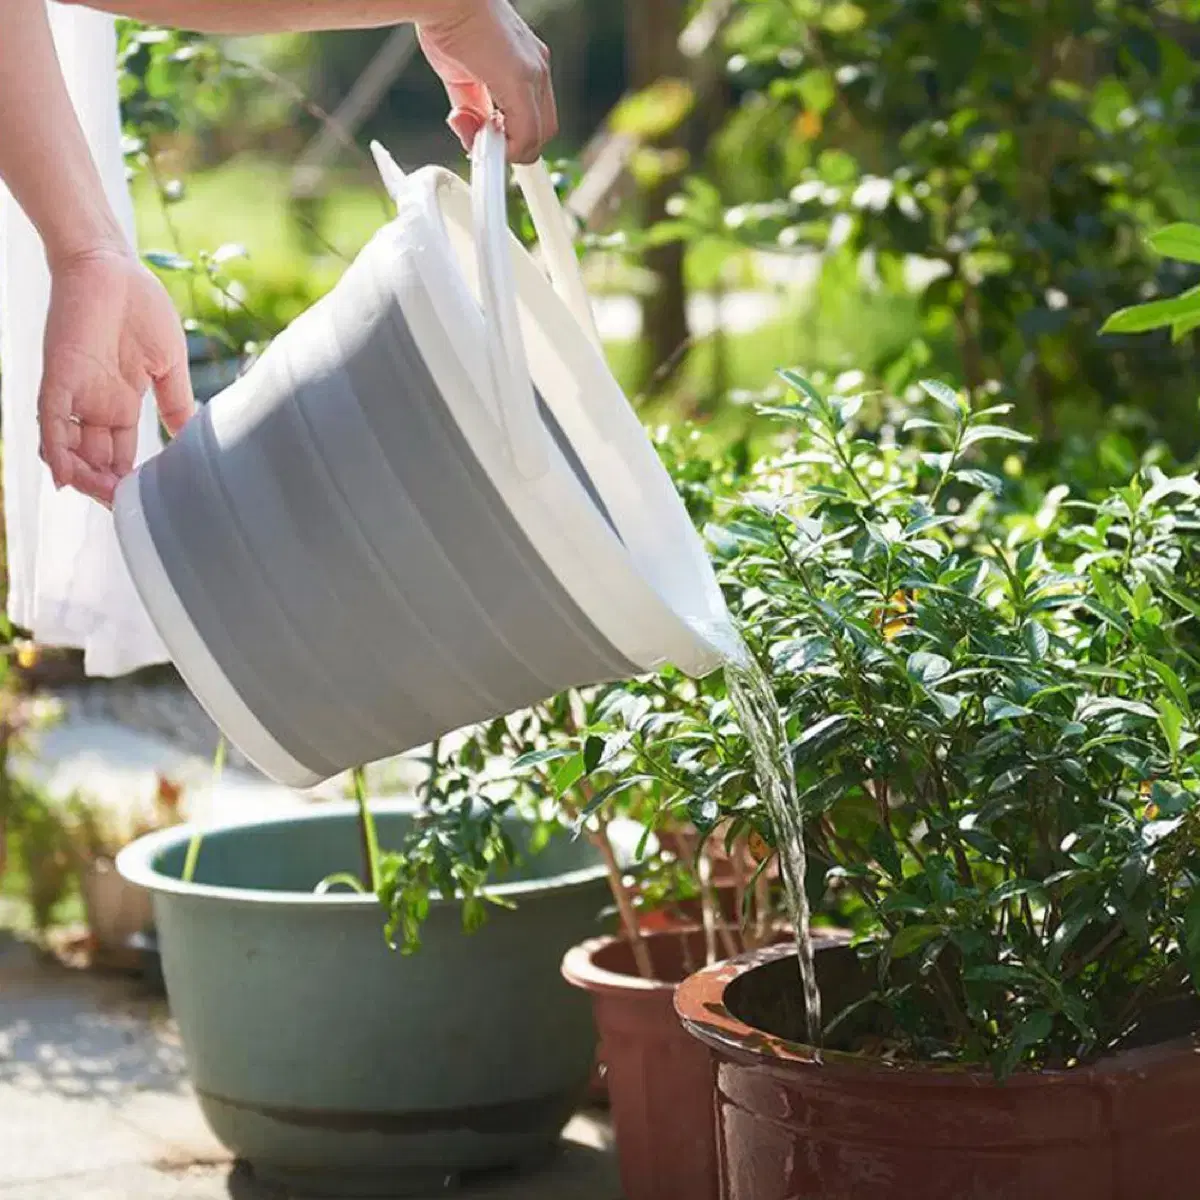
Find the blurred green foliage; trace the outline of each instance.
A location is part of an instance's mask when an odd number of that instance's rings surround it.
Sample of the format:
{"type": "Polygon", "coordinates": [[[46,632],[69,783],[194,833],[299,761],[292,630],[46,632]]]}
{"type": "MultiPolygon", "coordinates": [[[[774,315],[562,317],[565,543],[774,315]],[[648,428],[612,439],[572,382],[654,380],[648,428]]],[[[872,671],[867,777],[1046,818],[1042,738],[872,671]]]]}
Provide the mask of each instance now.
{"type": "Polygon", "coordinates": [[[996,379],[1048,440],[1066,430],[1095,428],[1107,408],[1122,401],[1139,405],[1182,452],[1196,448],[1197,363],[1194,343],[1098,335],[1105,318],[1117,309],[1186,287],[1196,279],[1192,265],[1158,260],[1142,239],[1143,230],[1183,217],[1200,128],[1195,47],[1200,11],[1194,0],[1046,0],[787,0],[740,0],[725,39],[729,76],[738,98],[659,237],[721,237],[729,244],[792,252],[811,250],[866,266],[872,289],[889,297],[917,296],[921,320],[914,337],[876,363],[878,379],[898,389],[934,365],[950,369],[973,389],[996,379]],[[905,270],[910,255],[933,265],[915,283],[905,270]]]}

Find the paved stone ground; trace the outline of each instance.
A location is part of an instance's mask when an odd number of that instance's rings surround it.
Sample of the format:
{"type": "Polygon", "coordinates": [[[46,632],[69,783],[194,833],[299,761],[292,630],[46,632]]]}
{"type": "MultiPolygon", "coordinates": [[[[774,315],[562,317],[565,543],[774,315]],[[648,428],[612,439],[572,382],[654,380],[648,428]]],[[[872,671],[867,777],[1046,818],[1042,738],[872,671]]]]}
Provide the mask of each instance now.
{"type": "MultiPolygon", "coordinates": [[[[212,787],[212,763],[219,741],[218,729],[183,684],[137,682],[130,680],[95,680],[47,691],[62,707],[59,720],[34,737],[21,767],[58,793],[78,788],[96,795],[151,794],[159,770],[185,785],[191,801],[189,814],[203,818],[228,816],[244,802],[296,799],[296,794],[267,782],[232,745],[226,747],[226,769],[221,791],[237,802],[218,804],[214,810],[205,798],[212,787]]],[[[375,794],[402,795],[411,791],[424,776],[418,753],[372,766],[367,772],[375,794]]],[[[313,799],[347,795],[347,781],[339,778],[305,795],[313,799]]]]}
{"type": "MultiPolygon", "coordinates": [[[[0,928],[0,1200],[292,1200],[284,1192],[259,1184],[245,1164],[234,1163],[208,1131],[189,1088],[179,1039],[164,1002],[127,977],[72,970],[39,957],[0,928]]],[[[210,765],[218,734],[199,706],[182,687],[96,682],[61,690],[62,718],[37,736],[26,755],[14,765],[59,795],[81,790],[116,812],[145,805],[154,792],[159,771],[185,784],[188,815],[200,821],[238,819],[310,799],[272,784],[231,753],[219,784],[215,786],[210,765]]],[[[538,1173],[500,1177],[442,1195],[470,1200],[619,1200],[610,1134],[603,1118],[580,1114],[567,1129],[558,1158],[538,1173]]],[[[376,774],[383,790],[401,791],[418,768],[390,763],[376,774]]]]}
{"type": "MultiPolygon", "coordinates": [[[[293,1200],[283,1192],[258,1184],[245,1164],[234,1163],[205,1127],[188,1085],[177,1033],[163,1002],[145,993],[135,980],[74,970],[36,958],[28,948],[0,932],[0,1200],[293,1200]]],[[[615,1163],[605,1118],[582,1113],[567,1127],[557,1159],[538,1172],[495,1179],[439,1195],[465,1200],[620,1200],[615,1163]]]]}

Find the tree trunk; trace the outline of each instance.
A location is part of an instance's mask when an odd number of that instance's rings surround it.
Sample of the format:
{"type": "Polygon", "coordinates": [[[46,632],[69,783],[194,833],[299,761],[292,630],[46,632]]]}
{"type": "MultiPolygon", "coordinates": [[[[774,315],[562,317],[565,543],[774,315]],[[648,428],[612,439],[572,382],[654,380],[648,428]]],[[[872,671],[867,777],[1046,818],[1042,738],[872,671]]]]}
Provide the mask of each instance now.
{"type": "MultiPolygon", "coordinates": [[[[654,278],[654,289],[643,299],[643,339],[647,377],[663,369],[677,357],[689,336],[683,268],[684,246],[680,242],[647,250],[643,262],[654,278]]],[[[625,0],[626,50],[630,90],[637,92],[662,78],[684,78],[685,64],[677,44],[685,12],[684,0],[625,0]]],[[[648,228],[665,218],[667,201],[677,189],[676,181],[670,178],[642,193],[641,218],[643,226],[648,228]]],[[[681,130],[668,136],[677,145],[681,130]]]]}

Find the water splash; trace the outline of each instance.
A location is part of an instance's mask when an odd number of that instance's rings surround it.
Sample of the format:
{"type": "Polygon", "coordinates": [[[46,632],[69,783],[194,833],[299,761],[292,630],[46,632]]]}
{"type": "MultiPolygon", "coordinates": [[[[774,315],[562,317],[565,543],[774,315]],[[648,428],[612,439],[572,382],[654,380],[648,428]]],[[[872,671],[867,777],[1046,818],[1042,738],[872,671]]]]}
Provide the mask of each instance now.
{"type": "Polygon", "coordinates": [[[810,927],[810,912],[805,884],[807,866],[804,827],[798,801],[795,778],[784,721],[769,680],[731,622],[706,622],[698,631],[724,656],[727,691],[750,745],[760,796],[768,808],[775,831],[789,918],[794,930],[805,1008],[806,1031],[809,1044],[819,1048],[822,1040],[822,1002],[816,975],[814,951],[810,927]]]}

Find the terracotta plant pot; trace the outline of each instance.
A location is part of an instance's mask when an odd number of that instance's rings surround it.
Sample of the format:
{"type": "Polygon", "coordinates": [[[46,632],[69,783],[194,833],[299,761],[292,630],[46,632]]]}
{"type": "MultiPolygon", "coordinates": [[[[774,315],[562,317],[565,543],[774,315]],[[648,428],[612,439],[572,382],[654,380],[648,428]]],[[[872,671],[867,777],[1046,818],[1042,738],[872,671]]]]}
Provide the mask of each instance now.
{"type": "MultiPolygon", "coordinates": [[[[982,1070],[887,1065],[827,1050],[819,1064],[811,1049],[777,1034],[782,999],[798,992],[790,949],[778,945],[693,974],[677,991],[676,1006],[685,1026],[711,1053],[715,1067],[717,1134],[723,1200],[862,1200],[1076,1200],[1179,1200],[1193,1193],[1195,1148],[1200,1131],[1200,1043],[1194,1037],[1123,1051],[1093,1065],[1069,1071],[1018,1074],[1001,1085],[982,1070]]],[[[858,970],[853,950],[821,947],[818,956],[828,1009],[835,1011],[833,995],[858,970]]]]}
{"type": "MultiPolygon", "coordinates": [[[[699,897],[674,901],[652,908],[640,909],[638,913],[638,926],[644,932],[678,932],[700,926],[703,919],[703,907],[699,897]]],[[[738,902],[735,882],[731,879],[714,883],[719,909],[726,924],[736,927],[739,921],[738,902]]]]}
{"type": "Polygon", "coordinates": [[[117,967],[133,967],[137,961],[136,953],[130,949],[131,940],[153,923],[152,898],[147,890],[124,879],[111,860],[102,858],[89,864],[81,874],[80,883],[88,925],[97,959],[101,964],[117,967]]]}
{"type": "Polygon", "coordinates": [[[607,1086],[620,1163],[624,1200],[715,1200],[718,1194],[714,1132],[712,1068],[706,1049],[684,1032],[676,1015],[673,1001],[676,984],[687,976],[692,964],[704,962],[703,933],[695,929],[650,934],[645,937],[657,978],[650,980],[638,976],[629,942],[611,937],[592,939],[569,950],[562,964],[567,981],[591,994],[605,1062],[607,1086]]]}

